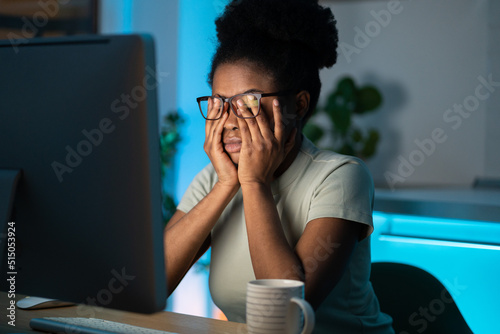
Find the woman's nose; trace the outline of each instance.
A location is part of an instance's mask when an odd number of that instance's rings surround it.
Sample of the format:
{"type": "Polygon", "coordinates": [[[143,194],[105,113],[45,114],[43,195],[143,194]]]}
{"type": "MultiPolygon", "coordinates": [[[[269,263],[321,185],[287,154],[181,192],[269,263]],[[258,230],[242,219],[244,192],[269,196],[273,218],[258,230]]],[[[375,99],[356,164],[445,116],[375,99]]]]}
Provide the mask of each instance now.
{"type": "Polygon", "coordinates": [[[232,110],[231,109],[230,105],[226,102],[225,101],[224,108],[224,112],[228,112],[229,114],[229,116],[224,125],[224,129],[225,128],[229,130],[234,130],[238,128],[238,121],[236,116],[232,110]]]}

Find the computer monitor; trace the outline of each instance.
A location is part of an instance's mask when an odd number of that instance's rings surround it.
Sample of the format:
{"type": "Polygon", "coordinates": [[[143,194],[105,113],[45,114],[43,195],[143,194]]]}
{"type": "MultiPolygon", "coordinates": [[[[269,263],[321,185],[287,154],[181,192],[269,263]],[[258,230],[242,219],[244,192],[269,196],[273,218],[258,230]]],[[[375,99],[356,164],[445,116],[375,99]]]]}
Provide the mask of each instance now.
{"type": "Polygon", "coordinates": [[[156,88],[161,78],[156,76],[153,39],[145,35],[122,36],[88,36],[32,39],[20,41],[0,41],[0,222],[3,253],[0,284],[3,290],[22,294],[145,313],[155,312],[164,308],[167,298],[164,260],[157,102],[156,88]]]}

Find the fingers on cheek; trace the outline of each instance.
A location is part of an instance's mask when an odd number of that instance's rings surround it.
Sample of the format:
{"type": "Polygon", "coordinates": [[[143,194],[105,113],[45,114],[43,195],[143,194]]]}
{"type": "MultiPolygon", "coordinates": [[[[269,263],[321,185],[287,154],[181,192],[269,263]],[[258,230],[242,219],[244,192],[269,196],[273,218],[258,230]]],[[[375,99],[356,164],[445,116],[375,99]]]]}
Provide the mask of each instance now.
{"type": "Polygon", "coordinates": [[[237,112],[238,116],[243,117],[247,117],[244,119],[248,120],[252,115],[245,107],[241,107],[237,109],[237,112]]]}
{"type": "Polygon", "coordinates": [[[212,137],[215,130],[215,126],[212,124],[207,123],[209,122],[208,120],[206,125],[205,128],[206,136],[207,138],[211,138],[212,137]]]}
{"type": "Polygon", "coordinates": [[[238,119],[240,134],[241,132],[242,137],[248,135],[250,131],[249,130],[248,125],[246,120],[242,119],[238,119]]]}
{"type": "Polygon", "coordinates": [[[236,111],[237,115],[242,117],[244,116],[242,110],[242,108],[238,107],[236,111]]]}
{"type": "Polygon", "coordinates": [[[222,116],[217,122],[216,128],[222,128],[227,118],[227,114],[223,114],[222,116]]]}
{"type": "Polygon", "coordinates": [[[246,123],[250,126],[252,126],[256,124],[257,122],[256,118],[249,118],[251,119],[246,119],[246,123]]]}
{"type": "Polygon", "coordinates": [[[223,114],[219,120],[215,121],[214,128],[214,132],[219,133],[221,133],[223,129],[225,123],[227,119],[227,114],[223,114]]]}
{"type": "Polygon", "coordinates": [[[236,102],[236,111],[238,115],[239,116],[243,116],[243,108],[244,104],[242,100],[240,99],[239,98],[236,102]]]}
{"type": "Polygon", "coordinates": [[[275,114],[281,114],[281,107],[279,102],[278,99],[274,99],[273,102],[273,108],[275,116],[277,115],[275,114]]]}
{"type": "Polygon", "coordinates": [[[265,126],[270,126],[270,122],[274,121],[271,119],[270,121],[269,119],[265,113],[261,111],[259,115],[254,119],[255,121],[260,123],[265,126]]]}
{"type": "Polygon", "coordinates": [[[282,122],[283,117],[281,105],[279,103],[277,99],[273,100],[273,115],[275,123],[277,124],[282,122]]]}
{"type": "Polygon", "coordinates": [[[238,116],[247,117],[247,119],[254,116],[258,111],[255,107],[251,106],[251,101],[253,97],[251,95],[249,98],[250,101],[246,101],[246,103],[244,103],[241,99],[237,101],[237,107],[238,105],[237,112],[238,116]]]}

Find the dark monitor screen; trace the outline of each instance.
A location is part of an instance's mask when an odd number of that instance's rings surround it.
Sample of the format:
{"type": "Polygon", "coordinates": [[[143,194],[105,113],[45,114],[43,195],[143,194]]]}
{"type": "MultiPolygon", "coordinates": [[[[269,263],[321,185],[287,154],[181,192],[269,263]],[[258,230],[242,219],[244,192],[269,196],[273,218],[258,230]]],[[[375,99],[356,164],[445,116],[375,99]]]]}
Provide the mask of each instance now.
{"type": "Polygon", "coordinates": [[[156,88],[159,81],[156,76],[153,40],[144,34],[123,36],[87,36],[35,39],[26,40],[13,46],[10,41],[0,41],[0,176],[1,278],[1,290],[36,296],[146,313],[157,311],[165,308],[166,290],[163,245],[158,120],[156,88]],[[17,184],[11,181],[13,173],[18,175],[17,184]]]}

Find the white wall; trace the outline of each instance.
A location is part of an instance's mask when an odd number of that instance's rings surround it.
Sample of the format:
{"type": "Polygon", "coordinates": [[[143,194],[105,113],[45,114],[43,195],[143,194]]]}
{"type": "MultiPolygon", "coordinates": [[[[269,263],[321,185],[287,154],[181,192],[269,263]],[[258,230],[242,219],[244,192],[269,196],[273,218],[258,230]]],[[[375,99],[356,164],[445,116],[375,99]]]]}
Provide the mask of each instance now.
{"type": "Polygon", "coordinates": [[[178,33],[178,1],[168,0],[150,0],[146,1],[134,0],[100,0],[100,15],[99,19],[100,33],[107,34],[138,33],[148,33],[152,35],[155,40],[157,68],[157,73],[162,73],[161,80],[158,89],[159,111],[161,115],[177,108],[177,55],[178,33]]]}
{"type": "MultiPolygon", "coordinates": [[[[500,3],[493,1],[479,0],[359,1],[330,1],[322,0],[322,4],[332,7],[337,19],[341,42],[357,47],[359,53],[345,54],[340,47],[339,62],[331,69],[321,71],[323,86],[321,100],[331,91],[339,77],[346,74],[352,75],[360,84],[376,84],[381,90],[385,99],[384,106],[378,111],[359,120],[361,124],[369,124],[379,129],[382,136],[378,154],[368,163],[377,185],[394,188],[411,186],[436,185],[471,185],[476,177],[500,177],[500,134],[497,128],[500,123],[499,107],[500,95],[498,87],[486,100],[474,99],[475,91],[480,84],[479,77],[487,78],[491,74],[494,81],[500,81],[500,65],[493,61],[500,54],[500,3]],[[453,112],[454,106],[465,102],[480,102],[473,112],[464,111],[465,117],[453,112]],[[367,25],[371,30],[368,44],[359,46],[359,35],[354,28],[365,31],[367,25]],[[383,27],[370,12],[392,11],[391,18],[382,17],[383,27]],[[437,129],[441,143],[429,144],[433,133],[437,129]],[[428,144],[426,153],[414,141],[428,144]]],[[[178,159],[177,198],[181,196],[194,176],[208,161],[203,151],[204,130],[194,98],[209,92],[206,76],[213,51],[215,34],[213,20],[223,7],[225,0],[207,1],[184,0],[180,2],[179,21],[178,106],[187,118],[185,136],[178,159]]]]}
{"type": "MultiPolygon", "coordinates": [[[[485,176],[492,178],[500,178],[500,103],[500,94],[495,94],[488,102],[486,121],[486,138],[485,161],[485,176]]],[[[490,0],[489,17],[489,51],[488,55],[490,68],[496,81],[500,81],[500,52],[500,2],[496,1],[490,0]]]]}
{"type": "MultiPolygon", "coordinates": [[[[496,56],[499,52],[498,37],[492,37],[493,31],[489,24],[490,19],[496,21],[495,30],[499,30],[499,15],[488,14],[492,11],[488,0],[421,0],[412,1],[322,1],[323,5],[331,7],[337,19],[343,49],[339,48],[339,62],[331,69],[322,71],[321,77],[323,84],[322,99],[331,91],[339,77],[349,73],[360,84],[373,84],[379,87],[385,99],[383,107],[374,114],[364,116],[359,123],[378,128],[382,136],[377,156],[368,162],[377,185],[396,188],[413,185],[470,185],[477,176],[500,176],[500,165],[496,148],[500,143],[500,139],[497,134],[499,87],[494,87],[494,93],[490,93],[482,87],[479,91],[482,100],[475,97],[476,89],[481,83],[479,77],[487,78],[493,71],[489,60],[493,55],[493,51],[488,52],[491,43],[496,56]],[[470,104],[471,113],[465,110],[464,117],[448,109],[465,102],[470,104]],[[415,141],[426,142],[426,149],[419,148],[415,141]],[[433,130],[438,143],[431,143],[433,130]],[[359,30],[366,32],[364,40],[359,30]]],[[[500,82],[500,75],[497,69],[492,78],[500,82]]]]}
{"type": "MultiPolygon", "coordinates": [[[[494,81],[500,81],[500,64],[494,60],[500,57],[500,2],[491,0],[470,0],[344,1],[322,0],[322,4],[332,7],[337,19],[344,51],[340,48],[339,62],[331,69],[322,71],[321,76],[323,84],[322,99],[330,92],[338,78],[346,74],[352,75],[360,84],[376,84],[381,90],[385,99],[384,106],[378,111],[359,120],[363,124],[369,124],[381,130],[382,138],[377,156],[368,162],[376,183],[380,186],[404,187],[414,185],[470,185],[476,177],[500,177],[500,130],[500,95],[498,87],[486,100],[479,100],[479,106],[466,118],[450,111],[457,104],[474,101],[475,90],[480,83],[477,77],[487,78],[491,74],[494,81]],[[427,142],[435,129],[442,129],[441,139],[447,138],[443,143],[436,143],[433,153],[424,152],[414,141],[427,142]],[[370,28],[368,40],[361,40],[357,29],[365,30],[370,28]],[[345,49],[347,44],[357,48],[357,53],[347,54],[345,49]],[[383,16],[377,20],[372,12],[380,14],[392,11],[391,17],[383,16]]],[[[184,137],[177,163],[177,200],[181,196],[194,176],[208,161],[203,151],[204,127],[194,99],[209,92],[206,76],[213,51],[215,34],[213,21],[223,8],[225,0],[204,1],[192,0],[174,1],[102,0],[101,5],[101,31],[105,33],[136,32],[150,32],[155,36],[157,44],[158,71],[171,73],[171,79],[160,86],[160,106],[161,114],[178,107],[185,116],[184,137]]]]}

